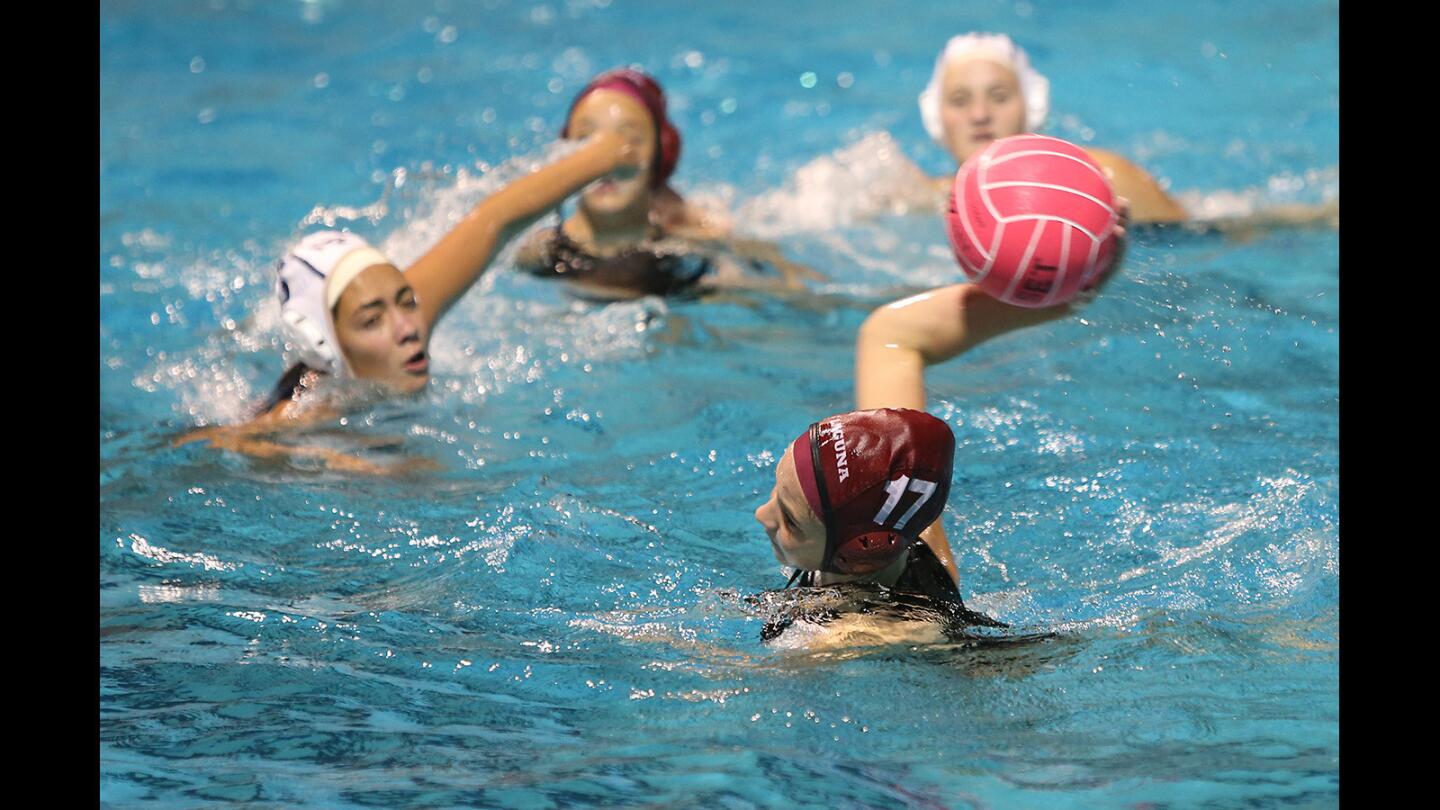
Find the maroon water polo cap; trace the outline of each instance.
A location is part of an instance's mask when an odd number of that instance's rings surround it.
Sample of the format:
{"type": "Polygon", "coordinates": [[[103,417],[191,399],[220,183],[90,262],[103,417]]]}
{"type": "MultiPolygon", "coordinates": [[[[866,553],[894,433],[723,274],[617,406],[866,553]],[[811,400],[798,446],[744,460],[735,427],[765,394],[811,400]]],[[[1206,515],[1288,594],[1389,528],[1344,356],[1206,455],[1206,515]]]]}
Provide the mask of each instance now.
{"type": "Polygon", "coordinates": [[[875,572],[893,563],[943,511],[949,492],[954,456],[954,437],[949,425],[928,413],[907,409],[877,409],[838,414],[815,423],[792,444],[792,456],[803,492],[812,510],[826,526],[826,548],[820,571],[852,575],[875,572]]]}
{"type": "Polygon", "coordinates": [[[588,94],[601,89],[617,90],[634,98],[647,108],[656,129],[657,147],[651,170],[650,185],[653,189],[661,187],[673,173],[678,163],[681,150],[681,136],[667,116],[665,94],[655,80],[643,72],[627,68],[619,68],[599,74],[576,95],[566,116],[566,121],[561,133],[562,138],[569,138],[569,121],[576,107],[588,94]]]}

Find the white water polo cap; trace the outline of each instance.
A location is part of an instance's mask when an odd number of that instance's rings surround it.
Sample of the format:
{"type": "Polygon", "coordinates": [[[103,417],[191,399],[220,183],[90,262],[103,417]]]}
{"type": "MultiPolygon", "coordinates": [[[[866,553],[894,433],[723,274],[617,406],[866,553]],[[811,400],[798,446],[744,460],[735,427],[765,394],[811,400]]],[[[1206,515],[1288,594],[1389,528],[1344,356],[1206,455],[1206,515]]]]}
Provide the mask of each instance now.
{"type": "Polygon", "coordinates": [[[983,59],[1003,65],[1016,74],[1025,106],[1025,132],[1035,132],[1044,122],[1049,112],[1049,81],[1032,67],[1025,51],[1013,42],[1007,35],[972,32],[951,37],[937,60],[929,83],[919,97],[919,106],[925,128],[931,139],[944,146],[944,134],[941,116],[943,78],[946,68],[952,64],[973,59],[983,59]]]}
{"type": "Polygon", "coordinates": [[[283,328],[286,338],[298,351],[301,361],[315,369],[339,375],[348,373],[348,367],[339,346],[331,314],[345,288],[362,272],[372,266],[393,263],[363,239],[351,233],[334,231],[321,231],[306,236],[282,258],[277,267],[276,293],[280,303],[283,328]]]}

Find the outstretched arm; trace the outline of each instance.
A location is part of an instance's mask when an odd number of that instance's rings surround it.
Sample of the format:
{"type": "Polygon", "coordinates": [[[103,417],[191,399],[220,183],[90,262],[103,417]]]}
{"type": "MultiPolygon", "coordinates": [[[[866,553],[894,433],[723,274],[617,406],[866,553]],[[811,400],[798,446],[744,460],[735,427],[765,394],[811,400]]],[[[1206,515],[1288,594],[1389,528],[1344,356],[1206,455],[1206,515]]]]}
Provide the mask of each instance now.
{"type": "Polygon", "coordinates": [[[1336,230],[1339,226],[1339,200],[1331,200],[1313,205],[1299,203],[1283,204],[1262,208],[1245,215],[1208,218],[1198,217],[1191,222],[1196,226],[1212,228],[1240,241],[1251,239],[1273,230],[1299,228],[1336,230]]]}
{"type": "Polygon", "coordinates": [[[763,290],[780,292],[804,289],[806,280],[827,280],[827,276],[806,265],[789,260],[774,242],[735,235],[732,221],[722,213],[688,203],[667,184],[656,192],[652,208],[652,218],[667,234],[689,242],[712,246],[748,263],[764,263],[775,269],[780,275],[780,279],[758,277],[746,272],[741,268],[722,265],[722,272],[710,281],[712,286],[763,290]]]}
{"type": "Polygon", "coordinates": [[[229,426],[215,426],[197,429],[171,440],[172,448],[203,440],[209,447],[241,453],[256,458],[315,458],[323,462],[328,468],[336,471],[375,475],[386,475],[439,468],[436,463],[428,459],[408,459],[388,466],[377,464],[354,455],[330,448],[284,444],[273,439],[277,434],[297,430],[335,416],[336,410],[322,404],[297,413],[292,402],[286,401],[246,423],[229,426]]]}
{"type": "MultiPolygon", "coordinates": [[[[272,440],[241,435],[235,432],[221,430],[207,435],[209,447],[237,452],[256,458],[318,458],[332,470],[373,475],[386,474],[388,469],[350,454],[328,448],[286,445],[272,440]]],[[[181,443],[203,438],[187,436],[181,443]]]]}
{"type": "Polygon", "coordinates": [[[923,410],[925,406],[924,367],[949,360],[1000,334],[1061,318],[1071,311],[1070,304],[1033,310],[1001,302],[972,284],[955,284],[903,299],[876,309],[862,325],[857,338],[856,373],[856,395],[858,408],[901,407],[923,410]]]}
{"type": "Polygon", "coordinates": [[[763,240],[739,238],[703,242],[715,261],[716,272],[707,276],[703,282],[706,287],[713,289],[758,291],[782,296],[795,294],[808,289],[807,281],[829,279],[824,274],[806,265],[792,261],[785,257],[777,245],[763,240]],[[779,276],[756,272],[765,266],[772,268],[779,276]]]}
{"type": "Polygon", "coordinates": [[[618,166],[634,160],[633,151],[617,133],[601,130],[585,141],[575,152],[509,184],[477,205],[448,233],[406,271],[406,276],[416,291],[422,313],[432,327],[450,306],[476,281],[502,246],[569,195],[618,166]]]}

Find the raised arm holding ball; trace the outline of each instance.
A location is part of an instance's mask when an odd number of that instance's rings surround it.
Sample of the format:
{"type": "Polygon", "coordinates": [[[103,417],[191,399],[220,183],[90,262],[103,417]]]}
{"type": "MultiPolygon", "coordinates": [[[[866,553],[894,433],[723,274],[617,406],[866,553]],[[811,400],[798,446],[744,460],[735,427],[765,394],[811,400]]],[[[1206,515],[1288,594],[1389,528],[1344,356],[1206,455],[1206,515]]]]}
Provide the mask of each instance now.
{"type": "Polygon", "coordinates": [[[857,410],[823,418],[797,437],[777,462],[772,496],[755,511],[779,563],[794,570],[789,584],[823,591],[801,593],[766,623],[761,637],[772,641],[799,623],[811,628],[802,641],[805,647],[980,639],[976,628],[1002,628],[1006,625],[966,607],[960,595],[960,578],[940,520],[951,486],[956,441],[948,424],[925,411],[924,368],[951,358],[994,336],[1068,315],[1074,298],[1098,288],[1122,256],[1127,202],[1116,198],[1104,172],[1080,148],[1058,139],[1024,136],[1000,140],[967,162],[954,184],[947,224],[961,269],[973,282],[944,287],[879,308],[864,322],[857,341],[857,410]]]}
{"type": "MultiPolygon", "coordinates": [[[[876,308],[859,329],[856,350],[856,407],[925,409],[925,368],[958,356],[985,341],[1005,333],[1059,319],[1073,312],[1077,298],[1090,296],[1113,275],[1123,256],[1129,201],[1115,196],[1101,169],[1070,143],[1034,135],[1001,140],[969,160],[955,179],[945,223],[962,270],[971,281],[939,288],[876,308]]],[[[920,536],[958,584],[960,578],[941,521],[935,520],[920,536]]]]}

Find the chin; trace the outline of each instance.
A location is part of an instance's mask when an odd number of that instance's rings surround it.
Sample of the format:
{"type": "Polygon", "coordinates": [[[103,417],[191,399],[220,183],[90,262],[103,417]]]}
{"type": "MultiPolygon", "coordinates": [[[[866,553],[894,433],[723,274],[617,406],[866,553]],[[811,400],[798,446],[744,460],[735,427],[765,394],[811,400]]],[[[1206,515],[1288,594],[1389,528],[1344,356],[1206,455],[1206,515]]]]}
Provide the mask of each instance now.
{"type": "Polygon", "coordinates": [[[590,212],[603,215],[620,213],[638,205],[642,202],[643,189],[621,187],[614,190],[599,192],[590,192],[582,197],[582,205],[590,212]]]}
{"type": "Polygon", "coordinates": [[[407,374],[402,378],[397,380],[394,387],[403,393],[412,394],[422,391],[427,387],[430,381],[430,375],[428,373],[421,375],[411,375],[407,374]]]}
{"type": "Polygon", "coordinates": [[[615,195],[608,194],[595,198],[585,199],[585,208],[590,214],[607,215],[612,215],[626,210],[630,205],[630,200],[619,198],[615,195]]]}

